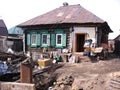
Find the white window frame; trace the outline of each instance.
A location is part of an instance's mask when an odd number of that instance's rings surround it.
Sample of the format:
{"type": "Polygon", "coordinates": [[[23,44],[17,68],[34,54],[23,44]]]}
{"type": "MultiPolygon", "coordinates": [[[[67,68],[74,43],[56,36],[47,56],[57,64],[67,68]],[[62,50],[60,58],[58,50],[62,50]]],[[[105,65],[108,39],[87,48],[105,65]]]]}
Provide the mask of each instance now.
{"type": "Polygon", "coordinates": [[[47,43],[48,45],[47,40],[48,35],[46,34],[42,34],[42,45],[47,45],[47,43]],[[46,35],[47,36],[46,39],[46,43],[43,43],[43,35],[46,35]]]}
{"type": "Polygon", "coordinates": [[[37,34],[35,33],[33,34],[31,34],[31,45],[36,45],[37,39],[37,34]],[[33,40],[33,39],[35,39],[34,43],[33,40]],[[35,38],[33,37],[35,34],[35,38]]]}
{"type": "Polygon", "coordinates": [[[62,34],[56,34],[56,46],[62,46],[62,42],[63,40],[62,37],[63,38],[62,34]],[[61,35],[61,40],[61,44],[59,44],[57,43],[58,39],[58,35],[61,35]]]}

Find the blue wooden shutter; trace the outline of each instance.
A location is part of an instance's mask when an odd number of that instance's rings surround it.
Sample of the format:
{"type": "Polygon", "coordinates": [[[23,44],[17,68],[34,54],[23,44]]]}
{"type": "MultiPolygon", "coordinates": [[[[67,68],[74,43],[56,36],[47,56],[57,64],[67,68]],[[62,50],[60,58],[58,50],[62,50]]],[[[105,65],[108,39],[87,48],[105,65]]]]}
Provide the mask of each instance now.
{"type": "Polygon", "coordinates": [[[37,36],[37,46],[40,46],[41,39],[40,41],[41,37],[40,39],[40,33],[38,33],[37,36]]]}
{"type": "Polygon", "coordinates": [[[66,39],[66,34],[61,35],[63,36],[62,39],[62,46],[65,47],[66,47],[66,43],[67,39],[66,41],[67,37],[66,39]]]}
{"type": "Polygon", "coordinates": [[[51,34],[51,42],[50,43],[52,47],[55,47],[56,45],[56,34],[51,34]]]}
{"type": "Polygon", "coordinates": [[[27,45],[30,46],[30,42],[31,38],[30,40],[30,34],[27,34],[27,45]]]}
{"type": "Polygon", "coordinates": [[[50,46],[50,34],[47,34],[47,46],[50,46]]]}

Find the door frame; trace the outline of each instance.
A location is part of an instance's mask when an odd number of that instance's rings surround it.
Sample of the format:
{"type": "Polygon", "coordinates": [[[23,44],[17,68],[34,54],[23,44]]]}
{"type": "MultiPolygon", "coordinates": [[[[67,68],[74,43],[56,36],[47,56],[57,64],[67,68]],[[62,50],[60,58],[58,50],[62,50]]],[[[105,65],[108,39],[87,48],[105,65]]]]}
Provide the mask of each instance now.
{"type": "MultiPolygon", "coordinates": [[[[77,40],[77,36],[80,35],[84,35],[84,41],[86,40],[86,33],[75,33],[75,37],[74,50],[75,52],[79,52],[77,50],[77,42],[78,44],[77,40]]],[[[83,42],[83,43],[84,43],[84,42],[83,42]]]]}

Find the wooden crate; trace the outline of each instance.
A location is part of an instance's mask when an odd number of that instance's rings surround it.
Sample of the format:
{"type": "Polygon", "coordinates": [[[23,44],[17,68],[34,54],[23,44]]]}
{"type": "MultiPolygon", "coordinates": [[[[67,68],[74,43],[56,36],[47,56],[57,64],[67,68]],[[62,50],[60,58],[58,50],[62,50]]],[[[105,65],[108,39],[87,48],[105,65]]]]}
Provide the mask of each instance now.
{"type": "Polygon", "coordinates": [[[40,67],[44,67],[48,66],[52,64],[52,61],[49,59],[40,59],[39,58],[38,63],[40,67]]]}

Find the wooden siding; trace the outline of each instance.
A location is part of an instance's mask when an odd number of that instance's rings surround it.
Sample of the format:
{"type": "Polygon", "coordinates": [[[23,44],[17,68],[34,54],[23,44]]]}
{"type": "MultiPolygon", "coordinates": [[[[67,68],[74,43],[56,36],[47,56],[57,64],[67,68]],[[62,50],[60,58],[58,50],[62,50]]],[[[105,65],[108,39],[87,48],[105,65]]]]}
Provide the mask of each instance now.
{"type": "MultiPolygon", "coordinates": [[[[26,33],[26,38],[25,36],[26,40],[25,38],[26,42],[26,51],[36,52],[34,51],[39,52],[37,51],[42,52],[43,48],[39,46],[40,47],[33,47],[35,48],[29,47],[27,45],[27,36],[28,30],[26,33]]],[[[61,29],[63,30],[63,34],[66,34],[66,47],[64,48],[69,48],[70,46],[70,34],[69,29],[61,29]]],[[[56,32],[56,29],[50,29],[52,30],[48,30],[48,34],[53,34],[51,33],[56,32]]],[[[47,47],[48,50],[53,50],[51,49],[57,50],[57,48],[53,48],[50,46],[47,47]]],[[[40,30],[35,30],[35,32],[40,32],[40,30]]],[[[31,32],[31,30],[28,31],[31,32]]]]}

